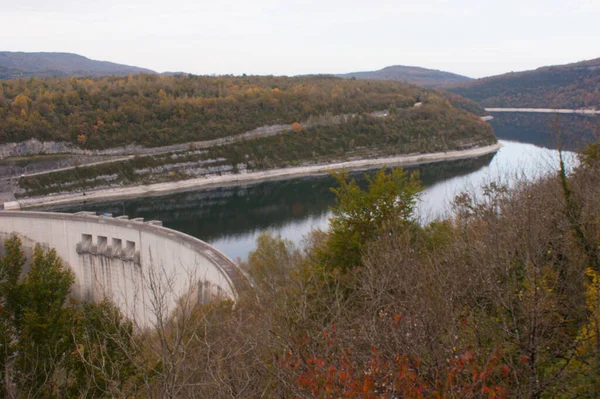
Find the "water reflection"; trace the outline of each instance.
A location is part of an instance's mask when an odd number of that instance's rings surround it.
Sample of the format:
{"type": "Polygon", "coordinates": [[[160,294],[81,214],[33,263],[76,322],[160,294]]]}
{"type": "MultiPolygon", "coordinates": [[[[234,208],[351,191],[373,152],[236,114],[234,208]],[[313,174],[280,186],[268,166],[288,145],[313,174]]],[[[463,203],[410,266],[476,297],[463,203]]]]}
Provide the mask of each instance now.
{"type": "Polygon", "coordinates": [[[496,135],[499,139],[534,144],[542,147],[554,149],[559,145],[566,150],[579,150],[589,143],[596,140],[599,132],[599,116],[568,114],[517,113],[493,113],[494,119],[490,121],[496,135]]]}
{"type": "MultiPolygon", "coordinates": [[[[491,182],[497,182],[510,186],[520,179],[533,180],[550,173],[558,172],[559,161],[558,152],[548,148],[544,148],[531,144],[512,141],[500,140],[503,145],[491,162],[466,176],[455,176],[432,185],[425,190],[421,197],[422,201],[420,207],[421,217],[428,220],[438,217],[447,217],[450,213],[450,204],[453,198],[461,192],[466,191],[480,195],[482,186],[491,182]]],[[[577,164],[576,154],[571,152],[562,152],[568,170],[577,164]]]]}
{"type": "MultiPolygon", "coordinates": [[[[334,204],[335,199],[329,188],[336,183],[331,176],[316,178],[310,178],[271,182],[233,188],[196,191],[169,195],[112,202],[48,208],[47,210],[66,212],[75,212],[84,210],[102,213],[108,212],[116,216],[125,214],[130,216],[161,220],[165,226],[184,232],[212,243],[231,257],[246,257],[247,252],[253,248],[257,236],[263,231],[273,231],[296,242],[300,241],[303,235],[313,228],[325,228],[330,214],[329,207],[334,204]]],[[[474,159],[423,165],[412,170],[418,170],[425,186],[430,187],[452,178],[469,175],[492,162],[494,153],[474,159]]],[[[360,185],[366,185],[365,172],[352,174],[360,185]]]]}
{"type": "MultiPolygon", "coordinates": [[[[329,189],[334,183],[334,179],[330,177],[271,182],[234,188],[205,190],[105,203],[80,205],[49,209],[59,211],[72,212],[87,210],[139,217],[162,220],[165,226],[184,232],[209,242],[232,258],[245,258],[254,247],[257,236],[264,231],[270,231],[299,243],[304,235],[316,228],[326,228],[330,214],[329,207],[334,204],[334,197],[329,189]]],[[[498,137],[518,139],[517,141],[500,140],[504,147],[494,154],[475,159],[425,165],[417,168],[426,187],[419,205],[419,216],[425,221],[448,215],[451,201],[457,193],[467,190],[478,192],[483,184],[499,180],[509,185],[517,179],[534,179],[540,175],[557,170],[558,163],[556,151],[551,150],[553,143],[550,138],[552,116],[531,114],[497,114],[492,122],[498,137]]],[[[574,130],[587,141],[591,136],[589,130],[595,122],[594,118],[578,116],[560,116],[560,121],[562,128],[574,130]]],[[[362,172],[354,175],[361,185],[366,183],[362,172]]],[[[582,140],[568,142],[570,148],[580,147],[582,140]]],[[[569,165],[575,164],[574,153],[567,155],[569,165]]]]}

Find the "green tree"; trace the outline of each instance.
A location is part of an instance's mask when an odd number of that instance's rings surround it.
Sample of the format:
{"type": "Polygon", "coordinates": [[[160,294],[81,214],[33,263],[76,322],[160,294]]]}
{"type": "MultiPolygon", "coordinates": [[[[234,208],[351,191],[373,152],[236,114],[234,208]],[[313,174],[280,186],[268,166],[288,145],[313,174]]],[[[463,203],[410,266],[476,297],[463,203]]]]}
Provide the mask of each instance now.
{"type": "Polygon", "coordinates": [[[126,319],[119,309],[112,303],[108,301],[97,303],[83,303],[79,306],[72,332],[74,342],[71,361],[68,367],[73,378],[68,391],[69,395],[75,397],[125,397],[134,396],[141,383],[135,376],[141,375],[134,360],[138,355],[138,345],[135,341],[133,322],[126,319]]]}
{"type": "Polygon", "coordinates": [[[15,336],[14,321],[14,315],[18,303],[19,291],[18,281],[25,263],[25,257],[21,247],[21,241],[16,236],[4,241],[4,248],[5,252],[4,256],[0,256],[0,393],[5,394],[8,387],[4,387],[5,381],[11,377],[6,375],[14,358],[14,346],[13,344],[15,336]]]}
{"type": "Polygon", "coordinates": [[[67,355],[72,348],[71,331],[73,308],[67,306],[74,278],[72,272],[64,267],[55,250],[44,251],[40,246],[36,246],[29,271],[20,279],[26,259],[21,248],[22,244],[19,238],[14,237],[5,241],[6,253],[0,260],[0,274],[1,278],[0,295],[2,306],[1,319],[3,326],[1,363],[4,367],[4,376],[11,374],[9,380],[23,395],[52,397],[60,395],[60,389],[66,382],[67,376],[58,373],[67,360],[67,355]]]}
{"type": "Polygon", "coordinates": [[[330,227],[327,245],[321,253],[321,259],[326,265],[346,271],[355,266],[360,266],[362,253],[368,243],[384,231],[388,227],[400,225],[414,225],[413,214],[419,192],[423,190],[417,174],[410,174],[400,168],[393,169],[388,173],[383,167],[374,178],[367,176],[368,186],[366,190],[361,189],[354,179],[350,179],[347,173],[335,174],[339,187],[330,189],[336,196],[336,205],[332,208],[333,216],[330,220],[330,227]]]}
{"type": "Polygon", "coordinates": [[[265,290],[274,291],[285,282],[292,267],[300,262],[300,254],[291,241],[283,239],[279,236],[274,236],[269,233],[263,233],[257,238],[256,247],[248,256],[248,262],[243,265],[254,279],[255,283],[260,290],[265,290]]]}

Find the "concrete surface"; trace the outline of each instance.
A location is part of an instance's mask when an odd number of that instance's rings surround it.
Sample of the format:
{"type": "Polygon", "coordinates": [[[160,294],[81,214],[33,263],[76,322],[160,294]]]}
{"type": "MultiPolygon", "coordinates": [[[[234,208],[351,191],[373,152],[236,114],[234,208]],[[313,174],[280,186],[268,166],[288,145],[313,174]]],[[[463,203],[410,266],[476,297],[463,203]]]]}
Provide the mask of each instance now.
{"type": "Polygon", "coordinates": [[[30,242],[35,242],[56,249],[57,253],[74,272],[76,281],[73,287],[73,295],[84,300],[99,301],[106,297],[111,299],[142,328],[151,325],[160,317],[165,317],[176,308],[177,301],[186,295],[203,303],[216,299],[237,299],[240,293],[250,287],[250,283],[234,262],[208,244],[191,236],[163,227],[159,221],[128,220],[124,217],[98,216],[85,212],[70,214],[39,212],[0,211],[0,238],[5,238],[15,233],[30,242]]]}

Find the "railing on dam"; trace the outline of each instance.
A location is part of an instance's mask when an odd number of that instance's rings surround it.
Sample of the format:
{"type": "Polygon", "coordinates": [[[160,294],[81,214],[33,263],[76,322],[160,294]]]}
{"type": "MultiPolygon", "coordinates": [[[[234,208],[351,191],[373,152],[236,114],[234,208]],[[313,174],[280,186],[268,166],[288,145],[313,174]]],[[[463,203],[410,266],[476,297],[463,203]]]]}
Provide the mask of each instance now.
{"type": "Polygon", "coordinates": [[[163,227],[160,221],[144,222],[142,218],[129,219],[125,216],[98,215],[88,212],[73,214],[19,211],[0,211],[0,234],[8,235],[15,233],[31,242],[39,243],[56,249],[57,253],[74,272],[76,281],[73,291],[74,295],[86,300],[101,300],[108,296],[128,315],[146,324],[153,321],[151,291],[153,283],[148,279],[160,277],[169,289],[167,308],[175,308],[181,295],[191,292],[190,285],[199,301],[206,302],[215,297],[237,299],[242,292],[250,288],[249,281],[235,263],[212,246],[198,239],[177,231],[163,227]]]}

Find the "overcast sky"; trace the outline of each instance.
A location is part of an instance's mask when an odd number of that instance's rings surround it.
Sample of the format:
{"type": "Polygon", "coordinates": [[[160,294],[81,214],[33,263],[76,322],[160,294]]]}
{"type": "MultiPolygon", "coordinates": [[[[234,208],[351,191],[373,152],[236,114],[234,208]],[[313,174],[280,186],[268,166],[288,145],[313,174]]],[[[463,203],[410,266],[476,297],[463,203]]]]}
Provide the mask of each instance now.
{"type": "Polygon", "coordinates": [[[600,0],[290,0],[169,0],[0,0],[0,51],[25,51],[72,52],[91,58],[150,68],[159,72],[180,71],[202,74],[264,74],[287,75],[314,73],[337,73],[378,69],[390,65],[413,65],[444,70],[473,77],[478,77],[600,57],[600,0]]]}

